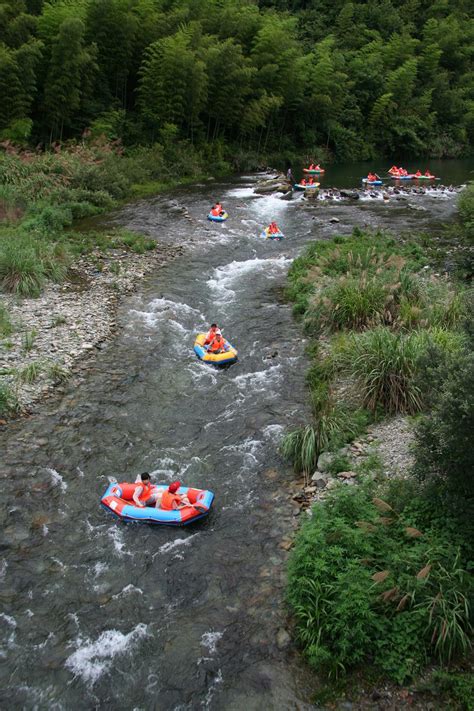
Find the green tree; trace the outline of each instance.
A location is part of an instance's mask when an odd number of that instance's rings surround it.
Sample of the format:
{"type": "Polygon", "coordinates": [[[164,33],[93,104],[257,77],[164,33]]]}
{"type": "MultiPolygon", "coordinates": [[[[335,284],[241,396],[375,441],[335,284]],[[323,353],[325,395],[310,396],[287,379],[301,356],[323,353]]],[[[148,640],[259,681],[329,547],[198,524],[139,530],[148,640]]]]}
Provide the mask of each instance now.
{"type": "Polygon", "coordinates": [[[85,30],[83,22],[78,19],[66,19],[61,25],[56,39],[52,48],[51,59],[46,82],[44,97],[44,108],[47,122],[50,128],[50,143],[55,139],[62,140],[64,127],[71,125],[77,112],[81,105],[83,75],[88,73],[94,64],[95,50],[93,46],[84,48],[84,34],[85,30]]]}

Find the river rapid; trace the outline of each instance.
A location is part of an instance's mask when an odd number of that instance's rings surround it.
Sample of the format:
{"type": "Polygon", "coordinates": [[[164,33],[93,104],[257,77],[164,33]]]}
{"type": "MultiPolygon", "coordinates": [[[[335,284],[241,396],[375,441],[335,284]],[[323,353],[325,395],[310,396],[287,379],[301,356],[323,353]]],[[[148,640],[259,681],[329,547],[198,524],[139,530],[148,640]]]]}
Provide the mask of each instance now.
{"type": "Polygon", "coordinates": [[[3,708],[73,709],[307,709],[311,686],[303,664],[285,636],[284,582],[287,553],[280,544],[298,523],[288,490],[293,474],[277,453],[283,431],[304,421],[306,411],[304,339],[281,295],[288,267],[309,241],[351,231],[353,226],[382,226],[397,232],[430,230],[453,216],[456,194],[411,196],[401,202],[372,200],[312,204],[253,195],[251,175],[226,183],[209,183],[129,205],[114,216],[114,221],[154,236],[161,242],[186,245],[185,255],[143,280],[137,293],[123,301],[118,312],[119,332],[84,375],[76,375],[67,385],[63,396],[47,402],[29,419],[12,423],[0,433],[2,487],[0,565],[0,700],[3,708]],[[185,529],[124,524],[99,507],[99,500],[111,477],[128,481],[147,469],[156,483],[180,479],[186,484],[214,490],[217,499],[209,517],[185,529]],[[216,370],[199,362],[192,353],[193,336],[213,321],[220,323],[226,337],[239,349],[240,362],[226,370],[216,370]],[[209,205],[220,198],[231,217],[224,225],[205,221],[209,205]],[[288,238],[280,243],[259,238],[260,230],[275,218],[288,238]],[[186,216],[176,206],[186,206],[186,216]]]}

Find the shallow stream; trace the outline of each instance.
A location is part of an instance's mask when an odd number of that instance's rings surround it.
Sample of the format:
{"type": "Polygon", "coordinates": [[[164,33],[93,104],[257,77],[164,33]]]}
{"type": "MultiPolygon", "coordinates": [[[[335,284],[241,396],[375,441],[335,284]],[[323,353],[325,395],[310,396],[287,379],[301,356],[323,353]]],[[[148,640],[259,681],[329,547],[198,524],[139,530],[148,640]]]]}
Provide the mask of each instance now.
{"type": "Polygon", "coordinates": [[[277,454],[279,441],[286,428],[304,421],[306,410],[304,339],[281,295],[288,267],[309,241],[351,231],[354,225],[380,225],[397,231],[428,230],[453,215],[455,195],[412,196],[402,202],[370,200],[305,204],[300,198],[289,202],[252,194],[252,175],[224,184],[204,184],[127,206],[112,219],[169,243],[186,244],[186,254],[145,279],[136,294],[124,300],[118,314],[120,330],[84,375],[73,377],[61,398],[46,402],[32,418],[14,423],[0,433],[2,484],[0,566],[0,701],[3,708],[107,709],[304,709],[312,689],[302,663],[285,638],[286,617],[283,603],[286,551],[279,545],[297,523],[287,487],[293,475],[277,454]],[[183,529],[124,524],[100,508],[99,499],[110,477],[128,481],[147,469],[157,483],[179,479],[190,485],[213,489],[217,498],[209,518],[183,529]],[[193,335],[216,320],[241,354],[237,365],[217,371],[197,361],[192,351],[193,335]],[[210,203],[220,198],[231,217],[225,224],[210,224],[205,219],[210,203]],[[257,235],[274,218],[288,237],[282,243],[263,240],[257,235]]]}

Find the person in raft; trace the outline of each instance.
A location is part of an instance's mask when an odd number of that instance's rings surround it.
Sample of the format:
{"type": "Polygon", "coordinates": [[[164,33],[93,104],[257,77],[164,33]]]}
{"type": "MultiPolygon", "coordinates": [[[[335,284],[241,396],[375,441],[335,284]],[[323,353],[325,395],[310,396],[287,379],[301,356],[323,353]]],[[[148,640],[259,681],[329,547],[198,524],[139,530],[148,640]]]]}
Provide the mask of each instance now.
{"type": "Polygon", "coordinates": [[[211,209],[210,213],[214,216],[221,216],[225,213],[224,212],[223,208],[220,202],[216,202],[211,209]]]}
{"type": "Polygon", "coordinates": [[[217,324],[213,323],[214,324],[211,324],[210,328],[206,335],[205,342],[204,340],[204,345],[209,345],[214,339],[217,333],[221,334],[221,332],[217,324]]]}
{"type": "Polygon", "coordinates": [[[219,332],[217,332],[213,340],[210,344],[207,349],[209,353],[218,354],[226,351],[227,347],[225,342],[219,330],[219,332]]]}
{"type": "Polygon", "coordinates": [[[379,176],[377,174],[369,172],[367,179],[369,182],[373,182],[377,180],[380,180],[379,176]]]}
{"type": "Polygon", "coordinates": [[[133,494],[133,500],[137,507],[154,506],[159,509],[163,490],[151,484],[150,476],[148,472],[145,472],[137,476],[136,483],[138,484],[133,494]]]}
{"type": "Polygon", "coordinates": [[[274,221],[273,221],[269,224],[268,229],[268,234],[276,234],[280,233],[280,230],[276,222],[274,221]]]}
{"type": "Polygon", "coordinates": [[[415,174],[415,178],[416,176],[417,178],[421,176],[422,174],[420,170],[418,169],[415,174]]]}
{"type": "Polygon", "coordinates": [[[161,508],[164,510],[176,510],[191,505],[187,496],[178,494],[177,492],[181,485],[179,481],[173,481],[163,493],[161,501],[161,508]]]}
{"type": "Polygon", "coordinates": [[[300,185],[305,186],[307,183],[305,178],[302,178],[300,182],[300,185]]]}

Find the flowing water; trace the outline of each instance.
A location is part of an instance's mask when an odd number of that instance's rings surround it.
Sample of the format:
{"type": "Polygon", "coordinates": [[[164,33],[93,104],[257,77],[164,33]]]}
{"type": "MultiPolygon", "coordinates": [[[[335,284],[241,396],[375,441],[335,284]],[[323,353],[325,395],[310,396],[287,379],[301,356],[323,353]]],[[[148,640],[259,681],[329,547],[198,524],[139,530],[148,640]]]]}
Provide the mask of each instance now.
{"type": "Polygon", "coordinates": [[[121,328],[85,375],[73,377],[62,397],[45,403],[29,420],[13,423],[0,434],[3,495],[0,515],[3,534],[0,549],[1,700],[3,708],[74,709],[305,709],[311,689],[300,658],[285,643],[284,577],[287,552],[278,544],[297,525],[287,487],[293,475],[277,454],[283,430],[305,419],[306,410],[304,342],[281,293],[291,261],[310,240],[351,231],[353,225],[381,225],[397,231],[428,230],[454,213],[455,195],[414,196],[403,202],[370,200],[310,204],[253,195],[251,176],[226,184],[207,184],[173,193],[175,199],[189,211],[186,216],[165,196],[127,206],[114,219],[169,243],[187,244],[186,254],[145,279],[136,294],[123,300],[118,317],[121,328]],[[148,469],[156,482],[180,479],[187,484],[212,489],[217,496],[210,517],[184,529],[124,524],[100,508],[99,500],[111,477],[128,481],[148,469]],[[192,352],[193,335],[215,320],[240,352],[240,362],[226,370],[216,370],[199,362],[192,352]],[[210,224],[204,218],[211,202],[219,197],[232,217],[224,224],[210,224]],[[282,242],[263,241],[258,235],[269,219],[276,219],[289,239],[282,242]]]}

